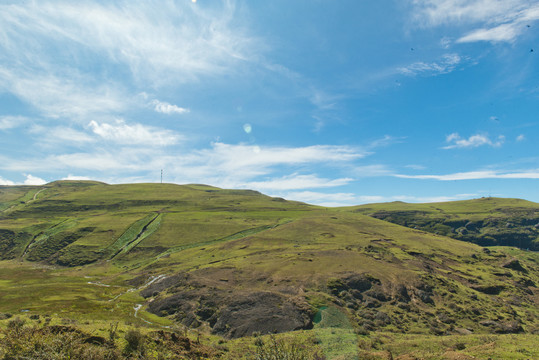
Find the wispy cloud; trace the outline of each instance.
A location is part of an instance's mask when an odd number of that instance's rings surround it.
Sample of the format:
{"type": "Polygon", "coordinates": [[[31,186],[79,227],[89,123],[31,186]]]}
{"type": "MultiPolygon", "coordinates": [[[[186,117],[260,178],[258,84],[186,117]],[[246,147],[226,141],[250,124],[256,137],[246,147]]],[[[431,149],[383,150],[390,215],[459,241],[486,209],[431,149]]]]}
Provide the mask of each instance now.
{"type": "Polygon", "coordinates": [[[446,137],[446,142],[451,144],[442,148],[444,149],[467,148],[473,148],[481,146],[488,145],[494,147],[498,147],[502,145],[505,141],[505,137],[501,134],[494,142],[486,135],[477,134],[471,136],[467,139],[462,137],[457,133],[452,133],[446,137]]]}
{"type": "Polygon", "coordinates": [[[521,134],[516,137],[516,141],[519,142],[524,141],[526,138],[524,134],[521,134]]]}
{"type": "Polygon", "coordinates": [[[358,200],[355,194],[351,193],[327,193],[308,191],[303,191],[299,192],[290,192],[279,194],[279,196],[283,197],[289,200],[292,200],[304,202],[321,206],[331,207],[344,206],[349,206],[358,204],[358,200]]]}
{"type": "Polygon", "coordinates": [[[536,1],[524,0],[412,0],[415,21],[424,26],[436,26],[452,24],[458,25],[467,24],[480,27],[470,31],[458,39],[457,42],[491,41],[495,42],[504,41],[508,42],[513,41],[526,30],[526,25],[539,19],[539,5],[536,1]]]}
{"type": "Polygon", "coordinates": [[[0,130],[6,130],[15,128],[20,126],[24,124],[25,123],[29,122],[29,119],[25,117],[19,116],[0,116],[0,130]]]}
{"type": "Polygon", "coordinates": [[[268,167],[280,165],[293,165],[315,163],[323,164],[345,162],[349,162],[366,156],[366,153],[359,149],[348,146],[320,145],[301,147],[261,147],[254,145],[236,145],[221,143],[213,143],[211,148],[197,151],[183,158],[183,162],[201,164],[206,164],[207,170],[211,173],[221,170],[227,173],[260,174],[264,174],[268,167]]]}
{"type": "Polygon", "coordinates": [[[516,38],[520,31],[521,24],[512,23],[508,24],[504,24],[491,28],[487,29],[483,28],[475,30],[464,36],[458,39],[457,42],[464,43],[468,42],[485,41],[499,42],[502,41],[511,41],[516,38]]]}
{"type": "Polygon", "coordinates": [[[172,113],[181,114],[188,113],[190,110],[186,108],[180,107],[179,106],[157,100],[154,100],[150,103],[154,106],[154,110],[157,112],[167,114],[174,114],[172,113]]]}
{"type": "Polygon", "coordinates": [[[366,155],[359,149],[346,146],[322,145],[302,147],[278,147],[213,143],[209,148],[186,151],[166,151],[166,148],[155,148],[147,145],[148,139],[147,129],[142,129],[139,133],[132,129],[124,129],[125,123],[103,125],[96,123],[91,125],[100,137],[111,142],[125,142],[128,138],[132,141],[122,147],[109,147],[102,143],[94,147],[93,151],[68,153],[30,159],[13,159],[0,155],[0,169],[16,172],[28,171],[78,173],[90,172],[96,174],[98,179],[108,182],[127,181],[136,177],[142,181],[149,181],[148,175],[164,168],[168,181],[179,183],[205,183],[228,188],[253,188],[263,190],[281,191],[303,189],[336,187],[345,185],[352,181],[352,178],[335,176],[330,178],[319,176],[316,172],[342,164],[350,164],[366,155]],[[309,174],[296,173],[285,175],[290,168],[301,169],[309,174]],[[141,141],[141,146],[133,147],[133,140],[141,141]],[[131,136],[123,135],[124,130],[128,133],[135,131],[131,136]]]}
{"type": "Polygon", "coordinates": [[[69,174],[68,176],[61,179],[62,180],[80,181],[81,180],[92,180],[91,178],[84,176],[78,176],[69,174]]]}
{"type": "Polygon", "coordinates": [[[404,142],[402,141],[406,138],[404,137],[397,137],[389,135],[384,135],[383,137],[375,140],[370,143],[367,147],[367,148],[372,149],[374,149],[382,147],[386,147],[394,144],[404,142]]]}
{"type": "Polygon", "coordinates": [[[360,203],[389,202],[397,201],[417,203],[423,203],[442,202],[462,200],[466,199],[470,199],[479,196],[476,194],[457,194],[455,195],[431,196],[421,196],[405,195],[383,196],[359,196],[360,203]]]}
{"type": "Polygon", "coordinates": [[[539,179],[539,169],[531,169],[533,170],[519,171],[503,171],[483,170],[440,175],[394,175],[397,177],[411,179],[434,180],[446,181],[467,180],[490,179],[539,179]]]}
{"type": "MultiPolygon", "coordinates": [[[[128,1],[108,3],[59,1],[44,1],[20,4],[11,2],[0,6],[0,18],[3,24],[0,28],[0,89],[12,94],[36,108],[45,117],[90,120],[100,114],[117,115],[136,106],[135,95],[130,93],[129,87],[157,89],[164,85],[181,84],[196,81],[202,77],[233,73],[238,70],[237,63],[255,62],[262,46],[245,32],[235,16],[235,1],[225,1],[210,8],[198,6],[190,2],[172,2],[150,1],[134,4],[128,1]]],[[[169,103],[159,102],[154,104],[155,111],[165,113],[183,113],[188,110],[169,103]]]]}
{"type": "Polygon", "coordinates": [[[350,178],[327,179],[319,177],[315,175],[306,175],[292,174],[279,178],[263,181],[251,181],[243,185],[248,188],[265,191],[272,191],[293,190],[304,189],[325,188],[343,186],[354,180],[350,178]]]}
{"type": "Polygon", "coordinates": [[[431,62],[416,62],[406,66],[397,68],[397,72],[401,74],[409,76],[424,75],[430,76],[435,75],[439,75],[449,73],[455,70],[457,66],[461,63],[462,59],[459,55],[455,53],[445,54],[439,61],[431,62]]]}
{"type": "Polygon", "coordinates": [[[103,84],[93,84],[90,76],[74,73],[65,77],[56,75],[52,73],[44,74],[18,69],[7,69],[0,66],[0,87],[5,89],[19,98],[27,102],[40,111],[43,116],[53,118],[83,119],[91,115],[117,113],[125,110],[129,103],[128,98],[121,88],[114,86],[109,83],[103,84]]]}
{"type": "Polygon", "coordinates": [[[55,127],[48,127],[40,125],[35,125],[30,128],[30,133],[37,138],[37,143],[50,146],[66,145],[77,144],[75,145],[87,146],[87,144],[96,141],[96,138],[85,132],[74,129],[70,127],[57,126],[55,127]]]}
{"type": "Polygon", "coordinates": [[[439,202],[454,201],[474,198],[480,196],[477,194],[459,194],[453,195],[431,196],[397,195],[390,196],[376,195],[358,195],[351,193],[327,193],[308,191],[300,192],[287,192],[279,195],[287,199],[305,202],[311,204],[330,207],[349,206],[364,204],[390,202],[398,201],[416,203],[426,203],[439,202]]]}
{"type": "Polygon", "coordinates": [[[128,124],[123,120],[118,120],[114,123],[99,123],[96,121],[92,120],[88,126],[95,134],[106,140],[121,144],[143,144],[147,146],[167,146],[177,144],[181,138],[181,136],[169,130],[161,129],[140,124],[128,124]]]}
{"type": "Polygon", "coordinates": [[[393,174],[393,171],[385,165],[381,164],[375,164],[373,165],[361,165],[353,167],[351,171],[357,178],[376,177],[383,176],[388,176],[393,174]]]}

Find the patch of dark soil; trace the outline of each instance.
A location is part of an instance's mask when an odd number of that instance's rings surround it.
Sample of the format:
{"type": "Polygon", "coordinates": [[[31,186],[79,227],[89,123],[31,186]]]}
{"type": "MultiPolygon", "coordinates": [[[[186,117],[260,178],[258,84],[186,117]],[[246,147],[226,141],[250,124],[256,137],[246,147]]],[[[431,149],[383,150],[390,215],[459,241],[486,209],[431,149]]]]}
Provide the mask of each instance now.
{"type": "Polygon", "coordinates": [[[393,296],[397,301],[402,302],[408,302],[411,300],[407,287],[402,284],[396,284],[394,288],[394,292],[393,296]]]}
{"type": "Polygon", "coordinates": [[[512,259],[502,265],[505,268],[513,269],[514,270],[525,273],[528,273],[528,270],[523,267],[519,260],[515,259],[512,259]]]}
{"type": "Polygon", "coordinates": [[[13,315],[9,313],[0,313],[0,320],[5,320],[11,318],[13,315]]]}
{"type": "Polygon", "coordinates": [[[107,339],[106,339],[103,337],[93,335],[95,336],[90,336],[85,339],[84,338],[84,343],[103,346],[108,343],[107,339]]]}
{"type": "Polygon", "coordinates": [[[502,285],[474,285],[476,286],[471,286],[471,288],[477,291],[490,295],[497,295],[506,288],[502,285]]]}
{"type": "Polygon", "coordinates": [[[344,291],[355,290],[361,293],[370,289],[375,285],[380,285],[381,281],[367,274],[360,274],[354,273],[345,275],[341,278],[333,278],[328,280],[327,285],[328,289],[332,294],[336,295],[344,291]]]}
{"type": "Polygon", "coordinates": [[[491,320],[480,321],[479,325],[490,328],[492,332],[503,334],[509,334],[520,333],[524,332],[523,328],[519,322],[515,320],[503,323],[491,320]]]}
{"type": "Polygon", "coordinates": [[[197,294],[190,292],[181,292],[165,298],[157,299],[149,303],[147,311],[159,316],[164,316],[176,314],[185,315],[191,312],[195,307],[194,303],[195,303],[197,299],[197,294]]]}
{"type": "Polygon", "coordinates": [[[517,282],[519,285],[527,287],[537,287],[536,283],[532,280],[528,278],[522,278],[517,281],[517,282]]]}
{"type": "Polygon", "coordinates": [[[257,292],[241,296],[236,300],[228,305],[217,314],[217,320],[211,332],[230,338],[236,338],[251,335],[256,332],[264,334],[285,332],[303,329],[308,329],[312,328],[312,324],[310,315],[287,298],[278,294],[266,292],[257,292]]]}
{"type": "Polygon", "coordinates": [[[163,291],[170,288],[176,288],[182,285],[185,285],[188,278],[188,274],[179,274],[167,277],[153,283],[141,291],[139,294],[145,298],[147,298],[156,296],[163,291]]]}

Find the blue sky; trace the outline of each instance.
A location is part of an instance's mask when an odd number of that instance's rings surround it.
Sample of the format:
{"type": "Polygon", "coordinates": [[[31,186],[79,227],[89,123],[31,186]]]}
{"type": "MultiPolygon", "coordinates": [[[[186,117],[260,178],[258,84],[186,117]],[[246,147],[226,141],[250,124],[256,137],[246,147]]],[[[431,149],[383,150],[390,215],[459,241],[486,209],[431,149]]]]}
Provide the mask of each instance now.
{"type": "Polygon", "coordinates": [[[41,184],[60,179],[92,179],[110,183],[159,182],[162,168],[165,183],[203,183],[226,188],[250,188],[270,195],[330,206],[392,201],[420,202],[465,199],[487,196],[517,197],[539,202],[539,0],[342,0],[248,1],[244,0],[83,1],[1,1],[0,6],[0,185],[41,184]]]}

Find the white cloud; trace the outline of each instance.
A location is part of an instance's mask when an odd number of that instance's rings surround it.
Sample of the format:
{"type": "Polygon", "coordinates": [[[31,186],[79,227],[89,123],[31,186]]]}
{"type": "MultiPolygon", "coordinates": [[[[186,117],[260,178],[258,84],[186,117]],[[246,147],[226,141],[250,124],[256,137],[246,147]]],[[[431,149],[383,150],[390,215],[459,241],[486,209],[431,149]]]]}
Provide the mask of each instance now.
{"type": "Polygon", "coordinates": [[[0,178],[0,185],[4,186],[8,186],[15,185],[15,183],[13,181],[7,180],[1,177],[0,178]]]}
{"type": "MultiPolygon", "coordinates": [[[[107,182],[119,181],[124,182],[128,179],[147,181],[150,173],[157,173],[163,168],[168,182],[183,183],[205,183],[227,188],[247,188],[273,189],[281,191],[297,189],[336,187],[349,183],[351,179],[337,176],[330,178],[321,177],[316,174],[282,176],[291,166],[296,171],[319,171],[325,168],[346,165],[366,155],[361,150],[352,147],[325,145],[302,147],[259,147],[252,145],[235,145],[220,143],[213,143],[210,148],[172,153],[164,148],[154,148],[146,146],[102,147],[94,146],[90,152],[81,152],[41,157],[37,156],[32,159],[13,159],[0,155],[0,168],[9,171],[55,172],[90,171],[98,178],[107,182]]],[[[116,132],[97,124],[96,130],[103,131],[103,136],[115,139],[116,132]]],[[[159,180],[156,174],[155,181],[159,180]]]]}
{"type": "Polygon", "coordinates": [[[67,177],[62,178],[62,180],[70,180],[74,181],[79,180],[92,180],[91,178],[84,176],[78,176],[69,174],[67,177]]]}
{"type": "Polygon", "coordinates": [[[16,185],[43,185],[47,183],[46,181],[38,177],[34,176],[30,174],[25,174],[25,179],[22,183],[18,183],[8,180],[4,179],[0,176],[0,185],[4,186],[5,185],[11,186],[16,185]]]}
{"type": "Polygon", "coordinates": [[[349,206],[357,204],[357,199],[354,193],[326,193],[307,191],[300,192],[290,192],[278,195],[289,200],[292,200],[304,202],[311,204],[328,207],[349,206]]]}
{"type": "Polygon", "coordinates": [[[95,134],[106,140],[121,144],[144,144],[148,146],[168,146],[178,143],[181,137],[177,134],[169,130],[165,130],[139,124],[130,125],[121,120],[117,120],[114,124],[102,123],[92,120],[88,125],[95,134]]]}
{"type": "Polygon", "coordinates": [[[407,165],[404,166],[407,168],[409,168],[415,170],[423,170],[427,168],[423,165],[411,164],[407,165]]]}
{"type": "Polygon", "coordinates": [[[91,85],[89,77],[78,74],[72,74],[72,78],[63,77],[52,74],[40,74],[39,71],[33,72],[17,69],[9,71],[0,67],[0,86],[40,110],[44,116],[52,118],[64,118],[77,119],[84,118],[90,115],[119,112],[125,109],[127,104],[126,95],[116,86],[109,84],[91,85]]]}
{"type": "Polygon", "coordinates": [[[516,38],[519,32],[518,28],[522,25],[512,23],[514,24],[503,24],[493,28],[486,29],[484,28],[475,30],[464,36],[458,39],[457,42],[461,43],[481,41],[490,41],[494,42],[507,41],[511,41],[516,38]]]}
{"type": "Polygon", "coordinates": [[[476,194],[458,194],[450,196],[445,195],[443,196],[417,196],[405,195],[383,196],[359,196],[360,203],[373,203],[401,201],[404,202],[420,203],[443,202],[470,199],[479,196],[476,194]]]}
{"type": "Polygon", "coordinates": [[[359,178],[372,177],[385,176],[393,174],[393,171],[388,168],[387,166],[379,164],[373,165],[355,166],[352,171],[354,175],[359,178]]]}
{"type": "Polygon", "coordinates": [[[329,179],[321,178],[315,175],[303,175],[293,174],[279,178],[263,181],[252,181],[245,184],[242,187],[264,191],[272,190],[270,191],[295,190],[302,189],[323,188],[343,186],[354,180],[350,178],[329,179]]]}
{"type": "Polygon", "coordinates": [[[520,171],[499,171],[485,170],[464,172],[442,175],[394,175],[397,177],[411,179],[434,180],[446,181],[467,180],[490,179],[539,179],[539,169],[532,169],[534,170],[520,171]]]}
{"type": "Polygon", "coordinates": [[[452,201],[475,198],[479,195],[475,194],[462,194],[439,196],[424,196],[398,195],[390,196],[368,195],[358,195],[351,193],[326,193],[307,191],[301,192],[292,192],[281,194],[285,199],[300,201],[321,206],[334,207],[387,202],[399,201],[417,203],[443,202],[452,201]]]}
{"type": "Polygon", "coordinates": [[[476,134],[471,136],[467,139],[463,138],[457,133],[452,133],[446,137],[446,142],[453,144],[443,147],[443,149],[466,148],[473,148],[485,145],[488,145],[494,147],[499,147],[504,143],[505,139],[503,135],[498,136],[496,141],[491,141],[487,135],[476,134]]]}
{"type": "Polygon", "coordinates": [[[5,22],[0,34],[1,44],[9,50],[18,49],[22,46],[38,45],[34,50],[36,55],[47,55],[42,61],[51,61],[46,43],[56,44],[66,42],[83,55],[83,50],[99,56],[105,56],[113,61],[126,64],[137,78],[146,78],[158,83],[192,79],[198,75],[212,73],[222,73],[228,69],[231,62],[248,59],[257,47],[255,42],[241,32],[234,22],[235,4],[231,1],[224,2],[219,10],[213,11],[200,7],[194,7],[184,2],[174,2],[148,1],[135,4],[125,1],[109,3],[79,2],[75,4],[69,1],[42,1],[21,5],[11,4],[0,7],[0,13],[5,22]]]}
{"type": "Polygon", "coordinates": [[[418,62],[411,64],[407,66],[397,68],[397,72],[401,74],[409,76],[424,75],[439,75],[449,73],[456,69],[457,65],[461,63],[462,59],[458,54],[453,53],[449,54],[445,54],[439,61],[427,63],[425,62],[418,62]]]}
{"type": "Polygon", "coordinates": [[[25,117],[19,116],[1,116],[0,119],[0,130],[6,130],[18,127],[25,123],[29,121],[29,119],[25,117]]]}
{"type": "Polygon", "coordinates": [[[368,148],[373,148],[386,147],[392,145],[396,143],[400,143],[406,138],[404,137],[396,137],[388,135],[383,135],[385,136],[381,138],[373,141],[369,144],[368,148]]]}
{"type": "Polygon", "coordinates": [[[189,109],[180,107],[176,105],[170,104],[166,102],[162,102],[158,100],[154,100],[150,103],[154,106],[154,110],[157,112],[167,114],[171,114],[175,113],[180,114],[188,113],[190,111],[189,109]]]}
{"type": "Polygon", "coordinates": [[[182,162],[193,164],[206,164],[200,166],[210,173],[220,172],[231,174],[262,175],[266,173],[268,167],[280,165],[291,165],[315,163],[332,163],[347,162],[355,160],[365,156],[367,154],[356,148],[348,146],[319,145],[303,147],[261,147],[254,145],[234,145],[222,143],[213,143],[211,148],[196,151],[184,157],[182,162]]]}
{"type": "Polygon", "coordinates": [[[415,19],[426,25],[434,26],[451,23],[463,23],[486,21],[498,21],[498,22],[512,18],[529,6],[530,1],[522,0],[411,0],[415,7],[415,19]]]}
{"type": "Polygon", "coordinates": [[[30,174],[27,174],[24,183],[24,185],[43,185],[47,183],[48,182],[38,177],[34,176],[30,174]]]}
{"type": "Polygon", "coordinates": [[[524,134],[519,134],[521,135],[517,136],[516,141],[519,142],[524,141],[526,138],[524,134]]]}
{"type": "Polygon", "coordinates": [[[480,28],[471,31],[456,41],[460,42],[490,41],[494,42],[503,41],[514,41],[525,29],[526,24],[539,19],[539,4],[533,0],[412,0],[414,7],[414,19],[423,26],[437,26],[451,24],[468,24],[472,25],[479,24],[480,28]]]}
{"type": "Polygon", "coordinates": [[[30,133],[38,137],[38,143],[55,146],[68,144],[85,145],[90,142],[94,142],[95,138],[84,132],[68,127],[64,127],[60,126],[51,128],[39,125],[35,125],[30,128],[30,133]]]}
{"type": "MultiPolygon", "coordinates": [[[[108,2],[43,1],[26,3],[9,2],[0,5],[0,16],[2,23],[0,30],[0,90],[10,93],[39,110],[42,116],[88,121],[104,114],[117,116],[137,106],[133,95],[128,93],[127,86],[158,89],[163,85],[175,85],[195,81],[204,76],[211,76],[238,71],[237,63],[257,62],[262,43],[246,35],[236,15],[235,1],[225,1],[210,7],[201,7],[180,1],[147,1],[134,4],[128,1],[108,2]]],[[[167,113],[184,113],[189,110],[176,105],[159,102],[154,105],[156,111],[167,113]]]]}

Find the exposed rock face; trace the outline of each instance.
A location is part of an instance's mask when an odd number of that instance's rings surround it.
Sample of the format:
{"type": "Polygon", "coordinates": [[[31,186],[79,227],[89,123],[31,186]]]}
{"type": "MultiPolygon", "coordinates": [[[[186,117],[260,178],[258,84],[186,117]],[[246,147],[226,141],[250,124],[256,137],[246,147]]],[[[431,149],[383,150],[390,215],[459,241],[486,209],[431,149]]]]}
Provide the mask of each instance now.
{"type": "Polygon", "coordinates": [[[237,293],[200,284],[188,274],[179,274],[164,278],[154,282],[141,291],[141,295],[149,299],[148,311],[160,316],[169,316],[189,327],[197,327],[204,323],[210,327],[213,333],[232,338],[252,335],[253,333],[270,334],[312,328],[312,319],[311,307],[306,303],[304,298],[295,294],[286,294],[278,292],[258,291],[237,293]]]}
{"type": "Polygon", "coordinates": [[[257,331],[263,334],[276,333],[312,328],[312,323],[309,315],[307,314],[286,298],[278,294],[266,292],[258,292],[243,296],[238,299],[223,309],[216,315],[218,320],[212,330],[213,333],[225,336],[230,338],[234,338],[251,335],[257,331]]]}

